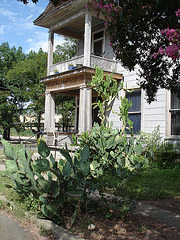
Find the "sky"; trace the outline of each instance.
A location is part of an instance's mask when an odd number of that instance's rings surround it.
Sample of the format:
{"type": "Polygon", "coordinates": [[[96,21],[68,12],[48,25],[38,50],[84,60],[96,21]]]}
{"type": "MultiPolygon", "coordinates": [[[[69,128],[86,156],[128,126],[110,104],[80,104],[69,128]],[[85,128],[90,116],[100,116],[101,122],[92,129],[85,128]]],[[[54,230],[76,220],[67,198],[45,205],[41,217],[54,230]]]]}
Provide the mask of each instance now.
{"type": "MultiPolygon", "coordinates": [[[[19,1],[15,0],[1,0],[0,3],[0,45],[4,42],[8,42],[11,47],[15,46],[18,49],[21,45],[24,53],[28,53],[32,50],[37,52],[41,47],[45,51],[47,51],[48,41],[48,29],[40,27],[34,25],[33,22],[45,9],[49,2],[49,0],[39,0],[38,4],[33,4],[31,1],[26,5],[19,1]]],[[[59,36],[55,36],[55,46],[62,43],[63,38],[59,36]]]]}

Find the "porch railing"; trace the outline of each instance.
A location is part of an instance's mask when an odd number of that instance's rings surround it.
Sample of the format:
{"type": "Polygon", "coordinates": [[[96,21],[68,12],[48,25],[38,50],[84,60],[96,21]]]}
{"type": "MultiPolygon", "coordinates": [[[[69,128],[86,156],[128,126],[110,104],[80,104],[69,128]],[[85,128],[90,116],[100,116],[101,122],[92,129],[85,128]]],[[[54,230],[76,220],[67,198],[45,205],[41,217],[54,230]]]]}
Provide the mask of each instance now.
{"type": "MultiPolygon", "coordinates": [[[[52,75],[58,72],[61,73],[67,71],[68,71],[68,66],[71,65],[76,66],[74,67],[83,66],[84,61],[84,57],[85,56],[81,55],[68,60],[64,61],[54,64],[50,67],[50,75],[52,75]]],[[[97,56],[93,55],[91,55],[91,67],[99,66],[100,67],[104,70],[112,72],[116,72],[117,70],[117,61],[110,59],[97,56]]]]}

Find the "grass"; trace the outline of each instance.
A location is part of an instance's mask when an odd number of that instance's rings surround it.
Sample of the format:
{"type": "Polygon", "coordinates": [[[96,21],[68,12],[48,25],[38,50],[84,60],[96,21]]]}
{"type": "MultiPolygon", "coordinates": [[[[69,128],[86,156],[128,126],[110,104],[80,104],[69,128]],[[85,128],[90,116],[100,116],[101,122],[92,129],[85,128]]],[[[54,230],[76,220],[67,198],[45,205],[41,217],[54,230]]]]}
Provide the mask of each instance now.
{"type": "Polygon", "coordinates": [[[29,197],[23,198],[25,197],[20,195],[11,188],[8,188],[4,185],[9,184],[7,185],[12,185],[12,184],[11,180],[7,177],[6,178],[5,173],[4,171],[0,171],[0,192],[1,194],[5,194],[6,199],[11,202],[15,203],[15,207],[9,203],[3,206],[6,207],[8,209],[13,210],[14,214],[19,218],[21,218],[25,217],[25,212],[28,211],[29,213],[36,214],[39,209],[39,201],[35,199],[29,197]]]}
{"type": "Polygon", "coordinates": [[[127,186],[128,186],[128,193],[129,197],[138,199],[139,200],[154,200],[161,199],[174,198],[180,196],[180,169],[152,169],[148,171],[144,171],[138,175],[132,177],[127,186]]]}

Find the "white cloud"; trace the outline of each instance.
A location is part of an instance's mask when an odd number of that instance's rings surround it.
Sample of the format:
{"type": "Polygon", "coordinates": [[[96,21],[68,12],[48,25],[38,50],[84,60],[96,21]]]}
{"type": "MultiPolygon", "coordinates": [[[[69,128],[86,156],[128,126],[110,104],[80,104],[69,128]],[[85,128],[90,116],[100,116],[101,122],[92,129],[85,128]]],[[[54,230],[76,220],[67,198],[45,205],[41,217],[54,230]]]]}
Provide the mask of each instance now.
{"type": "Polygon", "coordinates": [[[4,33],[4,31],[5,25],[1,25],[0,28],[0,35],[3,35],[4,33]]]}
{"type": "Polygon", "coordinates": [[[27,17],[26,20],[27,21],[33,18],[35,16],[31,15],[27,17]]]}
{"type": "MultiPolygon", "coordinates": [[[[29,48],[26,50],[26,54],[27,53],[32,50],[36,52],[41,48],[43,49],[43,51],[47,52],[48,48],[48,32],[44,32],[36,31],[34,37],[32,38],[28,38],[26,42],[29,44],[29,48]]],[[[54,46],[61,45],[64,40],[62,37],[55,35],[54,46]]],[[[55,51],[55,46],[54,49],[55,51]]]]}
{"type": "Polygon", "coordinates": [[[12,11],[8,11],[10,10],[4,8],[0,8],[0,14],[5,17],[7,17],[10,21],[14,22],[17,21],[17,17],[18,17],[20,16],[16,13],[12,11]]]}

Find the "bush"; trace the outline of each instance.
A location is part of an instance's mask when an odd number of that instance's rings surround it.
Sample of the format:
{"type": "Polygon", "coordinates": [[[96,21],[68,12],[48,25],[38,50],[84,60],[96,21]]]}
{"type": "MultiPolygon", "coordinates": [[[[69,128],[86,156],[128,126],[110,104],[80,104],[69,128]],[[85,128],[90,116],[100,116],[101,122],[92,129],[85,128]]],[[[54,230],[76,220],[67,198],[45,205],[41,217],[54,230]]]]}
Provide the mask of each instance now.
{"type": "Polygon", "coordinates": [[[150,161],[150,166],[152,166],[152,165],[159,168],[167,168],[177,166],[179,165],[177,161],[176,162],[179,152],[180,154],[180,144],[174,144],[167,142],[162,142],[162,138],[160,134],[159,126],[155,128],[151,134],[147,133],[141,132],[141,138],[143,142],[143,150],[142,154],[146,156],[150,161]]]}
{"type": "Polygon", "coordinates": [[[50,151],[45,142],[41,141],[38,146],[38,152],[41,156],[37,159],[32,161],[31,151],[25,148],[23,144],[14,146],[2,138],[2,142],[4,146],[4,153],[7,158],[6,163],[7,176],[11,179],[13,185],[7,185],[7,187],[12,188],[19,194],[25,196],[29,200],[33,195],[33,202],[36,198],[40,203],[41,211],[38,216],[49,218],[59,222],[59,221],[63,221],[64,212],[70,209],[75,215],[78,203],[82,201],[85,203],[88,193],[92,192],[88,177],[90,169],[89,154],[89,148],[86,146],[77,154],[72,158],[67,150],[61,150],[61,154],[65,157],[66,160],[61,159],[58,164],[50,153],[50,151]],[[76,194],[76,198],[71,198],[69,194],[76,194]],[[90,189],[87,193],[85,189],[90,189]],[[50,161],[46,158],[49,157],[50,161]]]}
{"type": "Polygon", "coordinates": [[[176,162],[179,153],[180,145],[180,144],[175,144],[175,145],[171,143],[167,142],[162,142],[156,150],[156,152],[154,154],[154,159],[153,157],[152,162],[156,164],[159,168],[167,168],[177,166],[179,165],[177,161],[176,162]]]}
{"type": "MultiPolygon", "coordinates": [[[[121,130],[109,128],[102,126],[100,126],[96,123],[90,132],[85,133],[77,139],[77,137],[74,137],[74,142],[82,149],[84,145],[88,146],[90,151],[91,175],[96,178],[101,178],[105,179],[104,176],[107,175],[115,175],[123,181],[131,176],[141,170],[148,164],[148,160],[142,155],[142,145],[140,139],[135,139],[132,135],[129,139],[126,135],[121,135],[121,130]]],[[[106,188],[106,183],[103,182],[102,188],[106,188]]],[[[107,181],[107,186],[109,183],[107,181]]]]}

